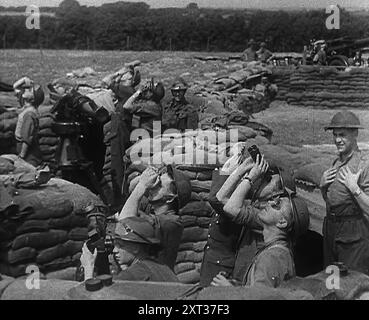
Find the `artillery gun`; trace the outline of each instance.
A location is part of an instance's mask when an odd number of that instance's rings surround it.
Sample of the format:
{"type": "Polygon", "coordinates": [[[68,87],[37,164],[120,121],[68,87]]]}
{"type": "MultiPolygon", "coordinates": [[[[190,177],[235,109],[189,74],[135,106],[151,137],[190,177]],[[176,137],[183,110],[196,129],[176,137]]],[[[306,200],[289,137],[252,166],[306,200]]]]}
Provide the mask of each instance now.
{"type": "Polygon", "coordinates": [[[355,40],[351,38],[347,37],[342,37],[331,40],[320,40],[316,41],[312,40],[310,41],[310,45],[306,53],[306,64],[313,64],[313,59],[318,50],[321,45],[325,44],[326,46],[325,50],[327,55],[327,64],[330,66],[349,66],[350,64],[349,59],[354,59],[357,52],[360,59],[361,57],[362,49],[369,45],[369,38],[357,39],[355,40]]]}

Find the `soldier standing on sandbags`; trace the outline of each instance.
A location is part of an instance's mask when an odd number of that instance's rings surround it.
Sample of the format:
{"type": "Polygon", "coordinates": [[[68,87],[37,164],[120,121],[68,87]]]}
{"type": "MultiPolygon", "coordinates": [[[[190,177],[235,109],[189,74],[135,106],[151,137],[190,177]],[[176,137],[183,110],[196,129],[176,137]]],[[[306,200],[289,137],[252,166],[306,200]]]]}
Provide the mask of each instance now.
{"type": "Polygon", "coordinates": [[[334,142],[338,151],[338,158],[333,162],[332,167],[324,172],[320,184],[322,195],[326,203],[326,210],[327,214],[324,220],[323,228],[325,265],[327,266],[336,262],[343,262],[348,268],[368,274],[369,274],[369,162],[359,149],[357,143],[358,129],[363,129],[357,116],[353,113],[349,111],[341,111],[334,115],[330,124],[324,129],[333,131],[334,142]]]}
{"type": "Polygon", "coordinates": [[[138,183],[129,197],[118,217],[119,221],[128,217],[139,216],[145,217],[154,227],[156,236],[160,241],[161,247],[158,261],[168,266],[173,270],[175,264],[179,246],[180,245],[183,231],[183,225],[178,214],[180,209],[184,207],[191,199],[191,184],[188,177],[183,173],[172,166],[168,165],[161,168],[159,170],[151,167],[147,168],[142,174],[138,183]],[[151,214],[147,214],[140,212],[139,207],[141,200],[145,194],[151,207],[151,214]]]}
{"type": "Polygon", "coordinates": [[[13,87],[18,96],[21,107],[23,108],[20,114],[19,114],[15,132],[15,136],[17,141],[17,152],[20,157],[34,166],[39,166],[42,162],[42,154],[39,145],[38,137],[39,125],[39,120],[38,107],[43,103],[45,95],[41,86],[35,84],[32,80],[27,77],[23,77],[14,83],[13,87]]]}
{"type": "Polygon", "coordinates": [[[242,60],[248,62],[255,61],[257,60],[256,47],[256,42],[253,40],[255,39],[250,39],[248,43],[248,48],[242,52],[242,60]]]}
{"type": "Polygon", "coordinates": [[[162,124],[163,130],[173,128],[183,131],[187,129],[197,129],[199,120],[198,117],[198,112],[197,108],[187,102],[185,95],[188,88],[187,84],[184,80],[180,78],[174,82],[171,88],[171,92],[173,97],[170,103],[164,107],[162,124]]]}
{"type": "MultiPolygon", "coordinates": [[[[180,282],[173,271],[167,266],[158,262],[157,259],[158,252],[160,251],[160,242],[155,236],[155,231],[152,225],[145,219],[141,217],[137,217],[133,216],[122,219],[116,224],[114,232],[114,246],[113,253],[121,269],[117,275],[113,275],[115,280],[135,281],[180,282]]],[[[84,270],[84,279],[87,280],[93,278],[94,274],[95,263],[97,255],[97,250],[92,254],[85,243],[82,249],[82,254],[80,260],[84,270]]]]}

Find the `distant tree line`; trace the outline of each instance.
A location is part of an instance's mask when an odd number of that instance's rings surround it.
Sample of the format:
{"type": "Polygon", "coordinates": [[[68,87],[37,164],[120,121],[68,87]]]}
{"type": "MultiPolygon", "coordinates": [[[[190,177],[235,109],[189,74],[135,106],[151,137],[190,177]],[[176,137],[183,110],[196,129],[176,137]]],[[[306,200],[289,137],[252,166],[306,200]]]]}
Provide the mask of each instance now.
{"type": "MultiPolygon", "coordinates": [[[[28,30],[25,25],[25,16],[0,16],[0,48],[33,48],[111,50],[138,50],[219,51],[229,51],[238,52],[245,49],[248,39],[252,38],[259,42],[266,41],[271,51],[302,51],[304,45],[308,44],[310,39],[329,39],[346,36],[353,38],[369,37],[369,16],[341,10],[340,30],[328,30],[325,25],[327,15],[324,10],[306,11],[263,11],[212,9],[198,8],[195,2],[184,8],[152,9],[145,3],[120,2],[94,7],[82,6],[75,0],[64,0],[57,8],[41,8],[41,12],[54,12],[56,17],[41,16],[41,30],[28,30]]],[[[26,7],[6,8],[7,11],[24,12],[26,7]]],[[[6,10],[0,6],[0,12],[6,10]]]]}

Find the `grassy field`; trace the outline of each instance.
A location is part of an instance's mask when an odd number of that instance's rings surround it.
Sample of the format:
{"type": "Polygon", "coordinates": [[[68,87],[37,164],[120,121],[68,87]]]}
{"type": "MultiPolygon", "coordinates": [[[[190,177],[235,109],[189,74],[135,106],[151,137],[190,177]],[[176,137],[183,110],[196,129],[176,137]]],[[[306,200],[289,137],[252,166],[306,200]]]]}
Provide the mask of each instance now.
{"type": "MultiPolygon", "coordinates": [[[[39,83],[46,84],[56,78],[63,76],[75,69],[86,67],[91,67],[98,73],[97,78],[101,79],[105,75],[121,68],[124,63],[139,59],[142,63],[140,70],[143,79],[153,76],[157,79],[163,81],[165,86],[169,86],[175,77],[180,76],[184,77],[190,84],[199,83],[210,80],[215,73],[227,74],[228,70],[222,61],[211,61],[205,62],[192,58],[196,55],[207,56],[207,55],[226,56],[232,55],[234,53],[205,53],[183,52],[162,52],[88,51],[47,50],[43,51],[37,50],[0,50],[0,79],[11,84],[22,75],[29,75],[39,83]]],[[[255,115],[255,120],[268,125],[274,132],[274,142],[295,145],[332,143],[331,133],[323,130],[324,125],[326,125],[337,110],[298,108],[282,103],[273,102],[270,109],[255,115]]],[[[364,127],[369,128],[369,112],[365,110],[354,110],[359,116],[364,127]]],[[[364,142],[369,141],[369,130],[364,130],[360,133],[359,141],[364,142]]]]}
{"type": "MultiPolygon", "coordinates": [[[[273,102],[269,109],[254,115],[255,120],[269,126],[274,131],[273,138],[274,142],[284,144],[298,145],[317,144],[329,144],[333,143],[331,131],[325,131],[324,126],[330,123],[331,118],[339,109],[312,109],[300,107],[293,107],[285,103],[273,102]]],[[[369,111],[364,109],[348,109],[356,114],[359,118],[364,128],[369,128],[369,111]]],[[[369,142],[369,129],[359,130],[359,142],[369,142]]]]}

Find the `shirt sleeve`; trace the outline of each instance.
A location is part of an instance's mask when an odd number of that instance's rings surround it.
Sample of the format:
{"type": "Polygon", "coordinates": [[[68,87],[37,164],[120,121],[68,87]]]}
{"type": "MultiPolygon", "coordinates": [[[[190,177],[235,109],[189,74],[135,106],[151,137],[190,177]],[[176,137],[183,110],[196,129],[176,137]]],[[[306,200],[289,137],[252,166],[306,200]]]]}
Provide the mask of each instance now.
{"type": "Polygon", "coordinates": [[[252,229],[257,229],[261,228],[261,223],[258,216],[258,210],[253,207],[249,201],[247,201],[243,206],[238,214],[234,217],[233,221],[237,224],[245,225],[252,229]]]}
{"type": "Polygon", "coordinates": [[[37,132],[36,131],[36,122],[37,120],[36,115],[32,114],[31,112],[27,112],[24,116],[21,130],[20,135],[21,141],[27,143],[25,144],[31,145],[32,142],[37,132]]]}
{"type": "Polygon", "coordinates": [[[359,178],[358,184],[359,186],[363,191],[365,193],[368,195],[369,195],[369,161],[367,160],[363,162],[362,168],[362,172],[359,178]]]}

